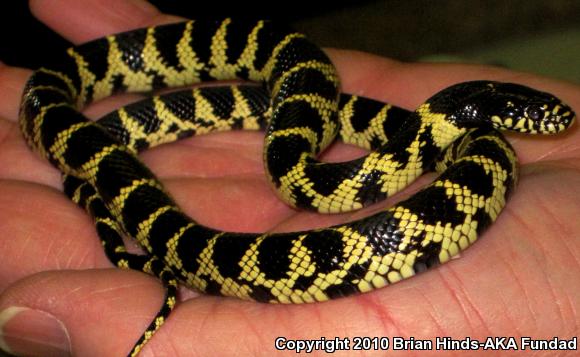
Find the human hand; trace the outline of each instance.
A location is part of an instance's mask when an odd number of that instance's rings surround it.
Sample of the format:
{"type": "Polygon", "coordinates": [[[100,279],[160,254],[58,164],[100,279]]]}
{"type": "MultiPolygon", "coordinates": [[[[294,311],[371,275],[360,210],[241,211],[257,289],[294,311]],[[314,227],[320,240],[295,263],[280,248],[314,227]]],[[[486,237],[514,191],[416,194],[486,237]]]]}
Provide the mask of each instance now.
{"type": "MultiPolygon", "coordinates": [[[[196,295],[184,289],[184,300],[142,352],[163,355],[270,355],[275,351],[274,340],[280,335],[292,340],[363,336],[395,336],[431,339],[440,336],[480,338],[491,336],[573,337],[578,334],[580,301],[580,190],[580,131],[577,124],[567,134],[553,137],[507,135],[521,158],[521,181],[503,213],[476,245],[451,262],[412,279],[370,293],[319,304],[289,306],[260,304],[219,297],[196,295]]],[[[11,306],[26,307],[52,314],[67,328],[69,342],[63,340],[50,351],[66,345],[74,356],[123,355],[130,349],[161,305],[164,290],[157,280],[144,274],[114,268],[105,256],[90,218],[61,193],[60,173],[28,149],[18,129],[17,114],[22,88],[31,71],[4,66],[0,68],[0,197],[0,312],[11,306]]],[[[284,231],[325,226],[360,217],[390,204],[413,191],[418,185],[380,204],[352,214],[324,216],[292,210],[278,200],[265,177],[262,164],[262,133],[234,132],[197,137],[150,150],[140,157],[158,175],[181,207],[198,222],[219,229],[245,231],[284,231]]],[[[412,109],[431,95],[454,82],[475,79],[489,79],[521,83],[556,94],[578,111],[580,104],[580,86],[496,68],[460,65],[405,64],[357,52],[328,50],[340,73],[344,91],[382,100],[412,109]]],[[[144,2],[136,0],[38,1],[29,2],[34,12],[44,22],[77,44],[111,33],[178,20],[158,13],[144,2]]],[[[32,320],[32,312],[19,315],[29,319],[29,328],[13,320],[5,324],[5,334],[12,335],[18,327],[53,337],[46,319],[43,325],[32,320]]],[[[88,115],[96,119],[114,107],[136,99],[134,94],[99,102],[87,110],[88,115]]],[[[328,160],[345,160],[362,154],[362,150],[336,144],[323,157],[328,160]]],[[[49,355],[38,347],[38,355],[49,355]]]]}

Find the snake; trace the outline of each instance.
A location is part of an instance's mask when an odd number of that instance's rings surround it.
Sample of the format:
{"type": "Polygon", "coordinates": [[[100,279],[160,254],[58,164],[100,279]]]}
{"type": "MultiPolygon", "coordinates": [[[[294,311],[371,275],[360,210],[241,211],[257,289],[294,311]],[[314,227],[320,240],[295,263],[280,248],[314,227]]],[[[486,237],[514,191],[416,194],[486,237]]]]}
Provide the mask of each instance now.
{"type": "Polygon", "coordinates": [[[517,155],[499,130],[538,134],[555,134],[568,128],[576,118],[572,109],[555,96],[519,84],[482,80],[459,83],[435,93],[413,112],[355,95],[341,94],[338,73],[326,53],[300,33],[272,21],[240,21],[228,18],[216,20],[193,20],[115,34],[70,48],[57,60],[34,71],[25,86],[20,109],[20,127],[27,144],[63,173],[65,193],[92,216],[106,255],[117,267],[142,271],[160,278],[166,289],[163,306],[128,354],[136,356],[170,315],[177,302],[177,288],[180,283],[204,293],[272,303],[312,303],[371,291],[407,278],[450,260],[468,247],[496,220],[517,182],[517,155]],[[360,219],[324,228],[285,233],[250,233],[228,232],[201,225],[182,211],[152,172],[137,157],[142,150],[187,137],[219,130],[265,130],[263,161],[266,174],[280,198],[293,207],[327,213],[346,212],[368,206],[401,190],[427,170],[436,169],[440,176],[405,200],[360,219]],[[150,98],[118,110],[98,121],[90,120],[80,111],[92,102],[122,92],[145,92],[224,80],[235,80],[251,83],[193,89],[150,98]],[[343,141],[369,149],[368,155],[342,163],[324,163],[315,158],[339,135],[343,141]],[[128,253],[122,237],[134,239],[145,253],[128,253]]]}

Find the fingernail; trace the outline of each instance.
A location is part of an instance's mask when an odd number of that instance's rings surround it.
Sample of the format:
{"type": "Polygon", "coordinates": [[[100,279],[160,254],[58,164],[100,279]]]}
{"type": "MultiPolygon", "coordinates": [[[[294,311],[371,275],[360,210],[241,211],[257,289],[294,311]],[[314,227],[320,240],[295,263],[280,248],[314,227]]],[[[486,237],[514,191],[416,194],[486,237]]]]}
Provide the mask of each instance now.
{"type": "Polygon", "coordinates": [[[14,355],[37,356],[70,356],[70,342],[68,333],[63,323],[50,314],[45,312],[24,307],[8,307],[0,312],[0,348],[6,352],[14,355]]]}

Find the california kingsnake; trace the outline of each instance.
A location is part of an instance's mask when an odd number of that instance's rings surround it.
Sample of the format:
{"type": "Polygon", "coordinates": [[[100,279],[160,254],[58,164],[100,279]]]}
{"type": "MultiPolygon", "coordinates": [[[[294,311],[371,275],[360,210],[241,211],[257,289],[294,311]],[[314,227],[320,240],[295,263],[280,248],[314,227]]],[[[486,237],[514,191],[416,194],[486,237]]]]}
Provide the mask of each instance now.
{"type": "Polygon", "coordinates": [[[119,267],[141,270],[160,277],[169,288],[164,306],[130,354],[136,354],[163,322],[175,304],[177,280],[204,292],[267,302],[297,303],[320,301],[378,288],[411,276],[438,263],[443,263],[471,244],[495,220],[517,180],[517,162],[513,150],[496,128],[535,133],[556,133],[568,127],[574,119],[573,111],[553,96],[515,84],[479,81],[456,84],[431,97],[412,114],[395,109],[404,119],[388,121],[387,106],[362,99],[343,97],[342,123],[351,123],[340,128],[338,116],[339,79],[327,55],[301,35],[265,21],[252,23],[227,20],[216,21],[193,21],[138,30],[104,38],[70,49],[60,62],[37,70],[29,80],[23,95],[20,124],[27,143],[66,175],[65,191],[93,216],[107,255],[119,267]],[[326,212],[339,212],[360,208],[398,191],[434,165],[436,158],[442,174],[427,187],[391,208],[359,220],[322,229],[292,233],[258,234],[224,232],[197,224],[177,207],[151,172],[137,159],[135,151],[190,135],[219,130],[260,128],[264,109],[267,116],[264,161],[270,179],[284,200],[295,206],[326,212]],[[250,87],[202,90],[193,93],[194,108],[184,109],[162,98],[138,112],[152,115],[140,117],[121,111],[109,117],[107,126],[90,121],[79,112],[86,104],[117,92],[144,92],[212,80],[239,79],[263,83],[268,96],[250,87]],[[346,141],[376,149],[367,156],[345,163],[320,164],[313,158],[333,140],[340,129],[346,141]],[[146,252],[142,256],[126,253],[121,236],[133,237],[146,252]],[[192,115],[187,121],[176,118],[185,111],[192,115]]]}

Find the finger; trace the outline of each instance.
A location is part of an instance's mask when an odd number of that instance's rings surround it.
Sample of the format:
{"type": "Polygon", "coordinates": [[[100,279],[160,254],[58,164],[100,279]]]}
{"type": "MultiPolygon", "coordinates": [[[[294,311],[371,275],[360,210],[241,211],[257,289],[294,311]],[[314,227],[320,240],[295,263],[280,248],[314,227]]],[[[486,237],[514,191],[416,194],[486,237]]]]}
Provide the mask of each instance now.
{"type": "Polygon", "coordinates": [[[31,0],[29,4],[32,13],[40,20],[60,34],[76,44],[85,42],[106,35],[138,28],[178,21],[180,18],[160,13],[154,6],[144,0],[88,0],[80,2],[73,0],[31,0]]]}
{"type": "Polygon", "coordinates": [[[86,269],[98,267],[111,267],[111,263],[107,260],[97,237],[94,226],[87,215],[60,192],[35,184],[7,180],[0,183],[0,250],[2,254],[2,269],[0,269],[0,291],[10,284],[24,277],[41,271],[63,269],[86,269]]]}
{"type": "Polygon", "coordinates": [[[0,152],[0,179],[25,181],[39,183],[50,187],[57,188],[61,187],[61,182],[60,173],[51,166],[48,161],[44,160],[29,149],[22,137],[18,124],[10,120],[0,118],[0,142],[2,149],[0,152]]]}
{"type": "Polygon", "coordinates": [[[575,107],[580,106],[580,88],[575,84],[528,73],[520,72],[504,68],[481,65],[449,63],[405,63],[362,52],[336,49],[326,49],[328,53],[339,70],[343,87],[346,92],[355,91],[357,95],[364,91],[362,95],[382,99],[389,98],[391,102],[410,109],[415,107],[434,93],[452,84],[463,81],[486,79],[526,84],[535,88],[553,93],[559,96],[566,102],[575,107]]]}
{"type": "Polygon", "coordinates": [[[0,347],[19,355],[64,355],[64,350],[75,356],[121,356],[126,354],[149,323],[150,318],[156,313],[162,302],[163,290],[160,284],[154,279],[136,272],[113,269],[100,270],[66,271],[40,273],[22,280],[5,291],[0,298],[0,347]]]}
{"type": "Polygon", "coordinates": [[[32,71],[29,70],[8,66],[0,62],[0,99],[0,117],[8,120],[12,122],[16,122],[18,115],[18,110],[23,86],[32,71]]]}

